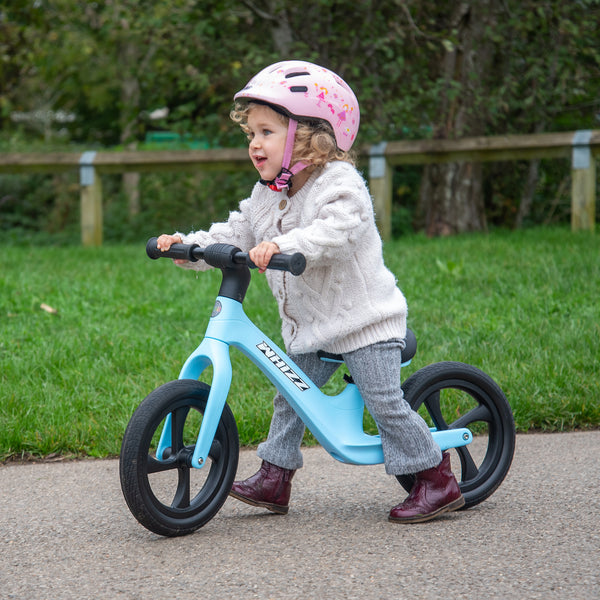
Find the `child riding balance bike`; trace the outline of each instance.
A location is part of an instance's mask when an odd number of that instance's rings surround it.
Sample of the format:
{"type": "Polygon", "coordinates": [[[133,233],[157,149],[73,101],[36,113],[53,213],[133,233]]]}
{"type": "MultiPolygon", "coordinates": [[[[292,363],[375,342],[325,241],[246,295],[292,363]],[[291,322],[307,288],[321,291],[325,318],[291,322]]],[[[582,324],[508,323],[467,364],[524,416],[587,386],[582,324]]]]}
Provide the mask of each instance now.
{"type": "MultiPolygon", "coordinates": [[[[407,304],[394,275],[385,266],[368,187],[356,168],[351,148],[356,140],[360,119],[359,104],[352,90],[338,75],[323,67],[303,61],[283,61],[263,69],[236,95],[231,117],[247,133],[250,158],[260,177],[249,198],[242,201],[226,222],[213,224],[208,231],[160,235],[149,254],[174,257],[179,267],[202,270],[216,266],[222,269],[225,277],[211,323],[221,318],[230,301],[240,305],[244,294],[232,283],[225,285],[226,271],[244,260],[265,274],[279,308],[285,353],[268,344],[257,353],[272,354],[301,379],[321,388],[344,360],[359,395],[377,425],[379,452],[387,473],[410,485],[409,496],[389,511],[389,520],[398,523],[424,522],[463,507],[466,501],[451,469],[449,452],[443,452],[426,422],[405,399],[399,378],[407,334],[407,304]],[[270,267],[281,255],[304,255],[307,264],[300,275],[270,267]],[[216,247],[230,258],[215,258],[216,247]]],[[[285,384],[253,357],[259,344],[247,344],[246,353],[278,387],[268,437],[256,450],[262,462],[256,474],[243,481],[234,481],[227,492],[234,498],[279,514],[288,513],[294,472],[303,466],[301,446],[306,424],[313,430],[312,413],[292,397],[299,389],[287,376],[285,384]],[[297,388],[288,393],[286,385],[297,388]]],[[[319,440],[337,459],[356,462],[327,448],[328,431],[334,436],[337,423],[323,421],[315,426],[327,430],[319,440]]],[[[173,452],[171,436],[163,434],[156,459],[168,461],[173,452]]],[[[166,536],[190,532],[185,527],[159,528],[166,536]]],[[[122,464],[122,482],[132,476],[127,466],[122,464]]],[[[137,504],[137,512],[147,512],[125,494],[130,506],[137,504]]],[[[470,432],[464,434],[462,446],[471,441],[470,432]]],[[[169,422],[164,429],[175,432],[175,426],[169,422]]],[[[218,417],[224,418],[223,399],[218,417]]],[[[237,337],[234,345],[246,345],[237,337]]],[[[181,372],[186,381],[190,372],[181,372]]],[[[203,359],[202,368],[210,361],[203,359]]]]}

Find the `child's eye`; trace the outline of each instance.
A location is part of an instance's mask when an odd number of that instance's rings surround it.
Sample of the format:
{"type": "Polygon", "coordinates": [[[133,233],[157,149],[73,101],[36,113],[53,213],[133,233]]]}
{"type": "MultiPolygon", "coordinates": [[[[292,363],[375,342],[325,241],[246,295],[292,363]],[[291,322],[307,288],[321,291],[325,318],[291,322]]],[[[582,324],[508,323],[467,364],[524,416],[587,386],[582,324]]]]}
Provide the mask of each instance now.
{"type": "Polygon", "coordinates": [[[270,135],[272,132],[271,130],[265,129],[263,131],[263,135],[266,136],[270,135]]]}

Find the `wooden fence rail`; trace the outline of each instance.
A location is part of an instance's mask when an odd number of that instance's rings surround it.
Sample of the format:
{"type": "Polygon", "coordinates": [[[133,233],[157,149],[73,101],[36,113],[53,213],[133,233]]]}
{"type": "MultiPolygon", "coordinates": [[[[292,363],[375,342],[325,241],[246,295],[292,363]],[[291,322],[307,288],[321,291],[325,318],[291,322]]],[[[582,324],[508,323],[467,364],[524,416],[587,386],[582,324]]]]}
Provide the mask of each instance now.
{"type": "MultiPolygon", "coordinates": [[[[424,164],[445,162],[527,160],[538,158],[571,158],[572,178],[571,199],[572,211],[571,230],[594,230],[596,181],[595,157],[600,153],[600,129],[573,132],[465,138],[454,140],[429,140],[386,142],[362,148],[360,154],[369,160],[369,183],[374,202],[379,227],[384,239],[391,238],[392,177],[394,166],[404,164],[424,164]]],[[[252,169],[246,149],[213,149],[209,150],[101,152],[67,153],[0,153],[0,173],[18,173],[39,172],[56,173],[79,169],[81,189],[81,232],[83,245],[102,245],[102,194],[101,175],[105,173],[212,170],[252,169]]]]}

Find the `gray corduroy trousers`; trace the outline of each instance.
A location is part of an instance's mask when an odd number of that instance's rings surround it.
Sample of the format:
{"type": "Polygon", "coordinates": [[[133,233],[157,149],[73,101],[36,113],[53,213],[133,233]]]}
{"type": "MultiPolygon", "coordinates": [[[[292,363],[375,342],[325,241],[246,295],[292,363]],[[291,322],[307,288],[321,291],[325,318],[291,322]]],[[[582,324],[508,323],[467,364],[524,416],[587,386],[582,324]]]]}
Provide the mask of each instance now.
{"type": "MultiPolygon", "coordinates": [[[[403,343],[398,340],[390,340],[359,349],[343,355],[347,367],[364,400],[367,409],[376,422],[381,438],[386,472],[391,475],[400,475],[419,472],[437,466],[442,460],[441,451],[433,439],[426,423],[410,406],[404,398],[400,382],[401,354],[403,343]]],[[[257,454],[260,458],[285,469],[299,469],[303,464],[301,445],[305,429],[304,424],[280,393],[274,397],[274,411],[267,440],[259,445],[257,454]]],[[[335,363],[321,361],[315,352],[290,357],[319,388],[326,384],[339,365],[335,363]]]]}

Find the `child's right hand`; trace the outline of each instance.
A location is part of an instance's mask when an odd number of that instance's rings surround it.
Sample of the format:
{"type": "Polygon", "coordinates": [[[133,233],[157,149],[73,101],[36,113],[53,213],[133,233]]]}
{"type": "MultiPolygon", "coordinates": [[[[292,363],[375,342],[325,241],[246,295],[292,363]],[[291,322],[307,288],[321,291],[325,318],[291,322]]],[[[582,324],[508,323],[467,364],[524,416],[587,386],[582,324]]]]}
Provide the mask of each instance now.
{"type": "MultiPolygon", "coordinates": [[[[158,237],[157,242],[157,248],[163,252],[168,251],[172,244],[179,243],[183,242],[182,238],[178,235],[163,234],[158,237]]],[[[183,264],[187,262],[187,261],[179,259],[174,259],[174,263],[179,264],[183,264]]]]}

